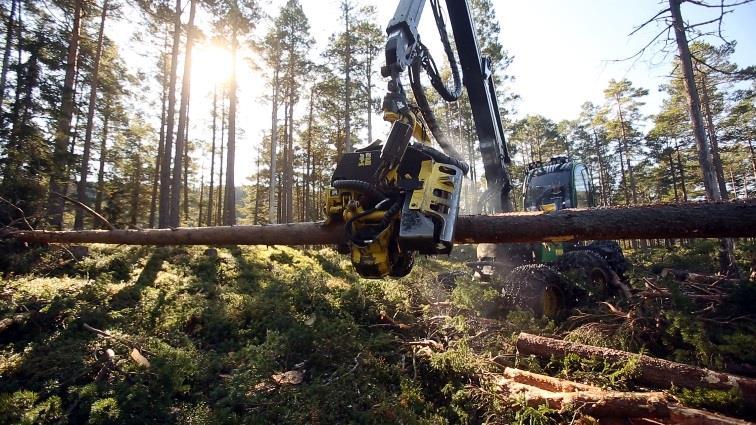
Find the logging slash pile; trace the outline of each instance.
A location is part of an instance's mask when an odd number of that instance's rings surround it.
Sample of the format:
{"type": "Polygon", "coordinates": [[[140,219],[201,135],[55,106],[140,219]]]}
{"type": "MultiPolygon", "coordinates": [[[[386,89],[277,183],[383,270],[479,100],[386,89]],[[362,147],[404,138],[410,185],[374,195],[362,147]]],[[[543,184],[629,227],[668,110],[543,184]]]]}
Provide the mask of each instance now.
{"type": "MultiPolygon", "coordinates": [[[[50,246],[33,250],[7,247],[0,263],[4,275],[0,288],[0,423],[427,423],[560,424],[627,423],[740,424],[756,418],[756,290],[754,282],[715,277],[716,242],[704,241],[672,249],[656,248],[627,253],[635,268],[630,274],[631,299],[611,299],[573,312],[560,324],[503,306],[496,283],[475,282],[463,264],[473,252],[462,245],[453,258],[421,258],[410,276],[397,280],[363,280],[352,271],[348,259],[329,249],[304,250],[282,247],[168,247],[50,246]]],[[[739,251],[744,271],[749,257],[739,251]]]]}

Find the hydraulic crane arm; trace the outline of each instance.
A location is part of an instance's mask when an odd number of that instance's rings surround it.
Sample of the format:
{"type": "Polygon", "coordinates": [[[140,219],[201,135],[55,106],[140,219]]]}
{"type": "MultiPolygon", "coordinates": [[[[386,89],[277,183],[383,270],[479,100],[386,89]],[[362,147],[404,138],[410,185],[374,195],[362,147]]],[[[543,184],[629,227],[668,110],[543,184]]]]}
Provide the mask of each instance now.
{"type": "MultiPolygon", "coordinates": [[[[495,212],[513,211],[513,206],[510,196],[512,185],[508,170],[510,160],[503,131],[493,79],[491,59],[481,56],[471,11],[467,0],[445,0],[462,71],[464,85],[467,90],[477,133],[488,189],[483,200],[495,212]]],[[[390,77],[389,90],[397,86],[401,89],[398,75],[419,61],[425,65],[432,62],[426,48],[421,43],[417,28],[425,5],[425,0],[401,0],[394,16],[387,28],[388,39],[385,50],[386,62],[382,72],[385,77],[390,77]]],[[[453,54],[448,45],[438,0],[431,0],[435,19],[456,81],[458,75],[453,54]]],[[[446,89],[428,66],[424,66],[430,75],[433,85],[446,101],[454,101],[459,95],[459,90],[455,87],[456,96],[443,96],[446,89]]],[[[416,97],[424,97],[413,84],[413,91],[416,97]]],[[[426,121],[436,121],[424,113],[426,121]]]]}

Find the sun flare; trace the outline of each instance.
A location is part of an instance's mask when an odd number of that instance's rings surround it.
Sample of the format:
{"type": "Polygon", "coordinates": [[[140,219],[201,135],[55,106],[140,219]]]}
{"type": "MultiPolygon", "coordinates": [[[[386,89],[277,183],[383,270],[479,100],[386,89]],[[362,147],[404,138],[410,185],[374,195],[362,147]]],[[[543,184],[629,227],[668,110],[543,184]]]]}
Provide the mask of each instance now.
{"type": "Polygon", "coordinates": [[[197,46],[194,51],[192,65],[192,81],[212,89],[213,86],[222,84],[228,81],[232,72],[232,63],[231,54],[229,50],[215,43],[205,43],[197,46]]]}

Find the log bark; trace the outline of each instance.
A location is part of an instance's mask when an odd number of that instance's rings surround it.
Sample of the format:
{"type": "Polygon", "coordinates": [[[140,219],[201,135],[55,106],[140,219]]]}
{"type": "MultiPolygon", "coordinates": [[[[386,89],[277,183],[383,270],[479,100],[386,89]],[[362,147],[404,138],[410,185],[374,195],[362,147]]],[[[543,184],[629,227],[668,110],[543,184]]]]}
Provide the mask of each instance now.
{"type": "Polygon", "coordinates": [[[588,358],[603,358],[613,362],[636,361],[638,366],[638,374],[635,379],[639,382],[661,388],[668,388],[672,386],[687,388],[704,388],[729,391],[736,388],[742,393],[744,401],[751,406],[756,405],[756,379],[742,377],[647,356],[618,350],[586,345],[523,333],[519,334],[516,344],[518,353],[561,358],[571,353],[588,358]]]}
{"type": "MultiPolygon", "coordinates": [[[[545,214],[541,212],[509,213],[493,216],[462,216],[457,219],[455,239],[456,243],[504,243],[564,240],[594,240],[672,238],[739,237],[756,237],[756,200],[720,203],[704,203],[563,210],[555,213],[545,214]]],[[[12,234],[22,241],[42,243],[93,243],[147,245],[231,245],[313,245],[341,243],[344,239],[343,225],[327,226],[320,222],[271,225],[139,230],[94,231],[20,231],[12,234]]]]}

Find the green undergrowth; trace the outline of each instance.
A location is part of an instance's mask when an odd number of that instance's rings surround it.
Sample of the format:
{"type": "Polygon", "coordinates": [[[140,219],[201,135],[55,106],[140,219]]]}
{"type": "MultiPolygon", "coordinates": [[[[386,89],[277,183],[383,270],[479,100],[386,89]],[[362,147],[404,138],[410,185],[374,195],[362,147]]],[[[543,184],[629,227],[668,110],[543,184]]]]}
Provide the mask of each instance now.
{"type": "MultiPolygon", "coordinates": [[[[602,318],[577,326],[536,317],[525,311],[506,311],[495,286],[473,280],[463,263],[475,252],[464,246],[452,257],[419,257],[411,275],[397,280],[364,280],[355,273],[347,257],[328,249],[303,250],[284,247],[114,247],[93,245],[85,257],[76,249],[7,249],[0,268],[4,275],[0,290],[0,423],[183,424],[299,423],[420,424],[493,423],[544,424],[568,422],[576,414],[502,400],[489,378],[512,366],[618,390],[635,390],[636,365],[632,362],[614,364],[603,359],[541,359],[517,354],[513,343],[520,332],[562,337],[573,341],[639,352],[717,369],[756,364],[753,322],[714,323],[696,314],[696,305],[671,280],[659,283],[674,294],[662,308],[638,304],[631,321],[606,315],[607,306],[586,307],[580,314],[596,313],[602,318]],[[150,363],[145,366],[132,358],[134,348],[150,363]],[[284,371],[297,378],[292,383],[281,378],[284,371]],[[106,331],[107,338],[91,329],[106,331]]],[[[630,273],[633,286],[640,289],[653,263],[683,269],[686,254],[652,251],[627,253],[636,268],[630,273]]],[[[684,404],[732,413],[743,412],[738,394],[676,390],[675,394],[684,404]]],[[[752,314],[756,301],[754,287],[745,285],[732,290],[723,313],[730,317],[752,314]]],[[[702,261],[716,262],[710,245],[694,248],[702,261]]],[[[622,312],[633,307],[621,300],[610,300],[622,312]]]]}
{"type": "MultiPolygon", "coordinates": [[[[435,284],[437,273],[462,267],[449,259],[421,259],[409,277],[398,280],[363,280],[354,273],[347,258],[327,249],[303,251],[284,247],[229,247],[206,251],[206,247],[140,248],[91,246],[89,255],[78,261],[68,261],[65,252],[57,268],[26,264],[25,270],[39,273],[9,275],[2,283],[0,317],[14,320],[0,335],[0,423],[440,423],[476,422],[482,403],[465,390],[476,370],[478,356],[463,342],[453,343],[449,351],[427,357],[403,349],[402,340],[416,338],[382,325],[380,318],[388,316],[396,323],[415,324],[426,314],[416,306],[448,298],[448,290],[435,284]],[[274,375],[288,371],[301,374],[302,382],[295,384],[275,382],[274,375]],[[129,357],[134,347],[150,362],[147,368],[129,357]],[[112,337],[102,337],[84,325],[107,332],[112,337]],[[107,360],[107,349],[116,353],[111,365],[107,360]]],[[[456,294],[462,304],[474,309],[480,301],[475,296],[456,294]]],[[[458,326],[465,327],[465,319],[459,315],[458,326]]]]}

